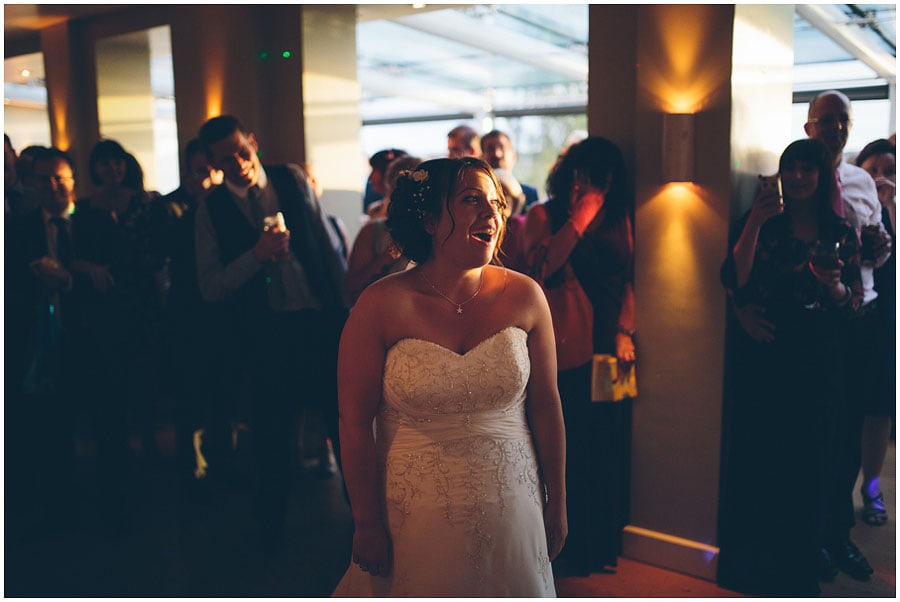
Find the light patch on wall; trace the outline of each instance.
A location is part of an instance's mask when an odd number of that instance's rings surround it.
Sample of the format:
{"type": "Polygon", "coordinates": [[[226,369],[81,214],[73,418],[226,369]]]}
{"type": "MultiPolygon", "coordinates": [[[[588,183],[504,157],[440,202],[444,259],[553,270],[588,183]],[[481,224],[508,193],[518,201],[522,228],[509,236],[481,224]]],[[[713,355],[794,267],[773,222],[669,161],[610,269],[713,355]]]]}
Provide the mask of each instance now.
{"type": "Polygon", "coordinates": [[[315,72],[304,72],[303,77],[304,103],[304,114],[306,119],[325,117],[344,116],[358,119],[360,87],[358,83],[348,79],[315,72]]]}
{"type": "Polygon", "coordinates": [[[704,259],[699,256],[696,242],[698,223],[705,221],[704,213],[709,211],[702,197],[700,188],[691,183],[672,183],[661,187],[656,195],[640,207],[636,220],[639,228],[636,238],[651,237],[660,243],[643,249],[651,256],[641,256],[640,262],[652,267],[655,287],[672,311],[686,317],[692,315],[696,308],[696,292],[703,287],[708,276],[702,266],[704,259]],[[656,224],[652,232],[644,231],[639,227],[642,223],[656,224]]]}
{"type": "Polygon", "coordinates": [[[207,73],[205,78],[206,112],[207,119],[213,118],[222,114],[223,82],[223,75],[217,70],[211,68],[207,73]]]}
{"type": "Polygon", "coordinates": [[[206,100],[206,115],[207,119],[219,116],[223,113],[223,102],[226,77],[226,69],[230,55],[223,36],[205,36],[200,42],[205,48],[203,55],[205,58],[204,89],[206,100]]]}
{"type": "Polygon", "coordinates": [[[70,146],[70,142],[67,136],[66,102],[63,102],[54,103],[53,116],[56,132],[56,137],[53,145],[66,152],[70,146]]]}
{"type": "Polygon", "coordinates": [[[656,108],[666,113],[697,113],[710,104],[710,96],[717,91],[723,75],[717,62],[703,59],[716,45],[716,41],[710,39],[716,7],[692,6],[653,6],[646,9],[659,12],[658,18],[646,21],[656,25],[656,35],[662,47],[659,53],[654,53],[654,63],[641,64],[642,76],[646,90],[655,100],[656,108]],[[677,27],[671,27],[673,21],[678,23],[677,27]]]}

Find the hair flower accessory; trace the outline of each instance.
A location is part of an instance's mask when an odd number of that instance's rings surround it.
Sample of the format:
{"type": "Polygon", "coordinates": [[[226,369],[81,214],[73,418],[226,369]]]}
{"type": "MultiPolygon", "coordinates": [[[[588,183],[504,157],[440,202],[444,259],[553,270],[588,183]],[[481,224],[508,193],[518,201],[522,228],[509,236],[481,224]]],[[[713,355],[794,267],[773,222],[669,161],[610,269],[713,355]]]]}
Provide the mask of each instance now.
{"type": "Polygon", "coordinates": [[[419,169],[419,170],[414,171],[409,175],[413,180],[420,183],[428,179],[428,175],[429,175],[427,171],[419,169]]]}

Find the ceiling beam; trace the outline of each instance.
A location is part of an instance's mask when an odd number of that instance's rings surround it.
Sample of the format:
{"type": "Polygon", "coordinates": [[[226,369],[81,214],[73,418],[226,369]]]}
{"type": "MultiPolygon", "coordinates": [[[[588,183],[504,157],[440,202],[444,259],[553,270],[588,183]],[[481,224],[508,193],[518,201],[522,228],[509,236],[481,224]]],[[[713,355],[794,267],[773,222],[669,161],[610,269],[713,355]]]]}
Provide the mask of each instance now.
{"type": "Polygon", "coordinates": [[[378,96],[410,98],[452,108],[460,111],[478,113],[485,111],[486,97],[458,88],[442,87],[427,85],[423,85],[414,79],[401,77],[396,77],[382,73],[364,71],[359,74],[359,86],[369,94],[378,96]]]}
{"type": "Polygon", "coordinates": [[[845,23],[847,16],[839,9],[832,5],[797,4],[795,8],[796,13],[856,58],[875,71],[878,76],[886,79],[890,83],[896,83],[896,58],[868,41],[857,31],[845,23]]]}
{"type": "Polygon", "coordinates": [[[503,30],[486,23],[481,19],[465,15],[457,11],[448,10],[414,15],[394,19],[393,22],[462,44],[474,47],[487,52],[539,68],[552,73],[557,73],[573,80],[586,82],[588,73],[586,54],[572,51],[510,30],[503,30]]]}

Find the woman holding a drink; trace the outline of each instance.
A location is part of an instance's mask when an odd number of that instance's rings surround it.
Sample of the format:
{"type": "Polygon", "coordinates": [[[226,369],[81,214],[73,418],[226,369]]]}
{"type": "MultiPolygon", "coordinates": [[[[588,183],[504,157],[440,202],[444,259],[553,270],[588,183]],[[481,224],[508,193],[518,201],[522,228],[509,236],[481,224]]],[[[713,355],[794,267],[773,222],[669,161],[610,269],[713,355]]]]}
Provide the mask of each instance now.
{"type": "Polygon", "coordinates": [[[729,254],[722,268],[722,279],[742,324],[730,322],[729,401],[725,407],[720,528],[719,584],[751,595],[800,596],[817,594],[819,580],[823,578],[819,510],[824,502],[836,425],[835,414],[842,386],[840,325],[844,314],[861,301],[859,242],[853,227],[834,212],[835,179],[831,154],[823,144],[810,138],[790,143],[779,160],[780,194],[777,187],[762,189],[734,232],[729,254]],[[745,328],[749,320],[756,328],[745,328]]]}

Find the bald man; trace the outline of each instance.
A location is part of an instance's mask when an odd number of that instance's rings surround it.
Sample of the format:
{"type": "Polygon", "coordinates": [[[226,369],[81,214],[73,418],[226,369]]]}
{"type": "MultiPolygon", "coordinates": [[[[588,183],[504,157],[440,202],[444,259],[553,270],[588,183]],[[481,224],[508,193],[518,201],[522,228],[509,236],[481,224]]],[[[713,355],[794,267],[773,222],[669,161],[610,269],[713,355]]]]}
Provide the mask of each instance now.
{"type": "Polygon", "coordinates": [[[879,323],[875,312],[877,293],[874,288],[874,268],[883,265],[891,253],[891,241],[881,221],[881,207],[873,179],[862,169],[844,161],[843,153],[852,124],[850,99],[837,89],[819,93],[810,101],[805,131],[809,137],[823,142],[833,154],[836,179],[841,196],[839,207],[858,233],[868,224],[879,224],[879,233],[872,257],[861,261],[863,292],[862,305],[847,316],[844,347],[846,351],[844,362],[847,380],[847,390],[838,414],[839,419],[833,455],[826,471],[823,530],[823,577],[828,578],[841,570],[858,580],[867,580],[873,571],[865,557],[850,539],[850,530],[855,522],[852,492],[861,464],[861,439],[865,407],[877,393],[880,362],[876,360],[879,323]]]}

